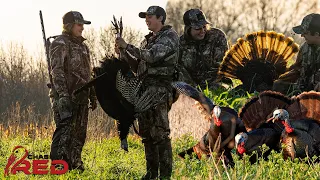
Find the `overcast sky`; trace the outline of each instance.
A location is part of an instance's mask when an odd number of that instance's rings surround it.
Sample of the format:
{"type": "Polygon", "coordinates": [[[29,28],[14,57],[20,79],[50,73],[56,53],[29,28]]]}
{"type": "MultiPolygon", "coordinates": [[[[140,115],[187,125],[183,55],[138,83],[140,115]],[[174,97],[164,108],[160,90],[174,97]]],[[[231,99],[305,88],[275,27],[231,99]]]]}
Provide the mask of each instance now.
{"type": "Polygon", "coordinates": [[[154,5],[158,5],[165,8],[167,0],[6,0],[1,2],[0,13],[2,27],[0,29],[0,40],[4,46],[9,41],[11,41],[23,43],[26,49],[31,52],[37,51],[36,49],[43,46],[42,41],[42,35],[39,14],[39,10],[42,10],[46,32],[47,36],[60,34],[62,29],[62,16],[68,11],[72,10],[81,12],[84,18],[84,19],[92,21],[92,25],[87,25],[84,27],[92,27],[97,29],[111,24],[112,16],[113,14],[117,17],[123,16],[123,20],[124,26],[130,26],[142,31],[144,33],[148,32],[144,19],[138,18],[138,13],[142,11],[146,11],[149,6],[154,5]]]}

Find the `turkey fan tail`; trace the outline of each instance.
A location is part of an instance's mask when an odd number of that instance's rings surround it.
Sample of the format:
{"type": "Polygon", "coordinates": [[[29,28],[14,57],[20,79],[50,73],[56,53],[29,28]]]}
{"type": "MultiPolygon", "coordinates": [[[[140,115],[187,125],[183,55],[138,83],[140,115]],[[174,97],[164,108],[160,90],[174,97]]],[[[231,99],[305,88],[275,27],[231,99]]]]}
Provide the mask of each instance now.
{"type": "Polygon", "coordinates": [[[274,63],[274,64],[277,74],[281,75],[282,74],[286,72],[287,63],[299,50],[299,46],[295,43],[294,43],[292,38],[287,38],[283,43],[282,41],[282,46],[280,49],[281,52],[278,52],[278,55],[272,60],[274,63]],[[284,49],[283,51],[282,53],[282,49],[284,49]]]}
{"type": "Polygon", "coordinates": [[[254,97],[252,98],[240,109],[239,116],[242,120],[248,132],[252,130],[260,127],[260,125],[264,123],[273,112],[275,109],[280,108],[284,108],[288,107],[291,102],[291,99],[287,97],[280,93],[272,91],[263,91],[265,92],[260,93],[258,97],[254,97]]]}
{"type": "Polygon", "coordinates": [[[258,39],[257,37],[257,33],[255,32],[253,33],[248,34],[247,33],[246,38],[249,43],[251,50],[252,50],[250,54],[251,60],[258,60],[259,58],[259,50],[260,52],[259,48],[260,50],[259,46],[260,47],[257,40],[258,39]]]}
{"type": "Polygon", "coordinates": [[[242,81],[244,89],[252,91],[254,90],[261,91],[271,89],[274,81],[279,78],[280,75],[286,72],[287,63],[292,57],[299,50],[299,46],[295,43],[294,43],[292,38],[283,36],[285,35],[271,31],[258,31],[246,35],[244,39],[240,38],[234,46],[226,53],[222,62],[220,65],[218,74],[221,79],[222,76],[239,79],[242,81]]]}
{"type": "Polygon", "coordinates": [[[258,34],[258,43],[260,48],[258,49],[260,49],[259,52],[259,58],[261,59],[265,59],[268,51],[268,49],[266,41],[266,36],[267,36],[266,32],[262,31],[259,31],[258,34]]]}
{"type": "Polygon", "coordinates": [[[301,94],[297,96],[292,98],[293,100],[292,104],[287,108],[288,113],[289,111],[290,119],[311,119],[316,120],[319,124],[320,122],[320,92],[311,91],[309,92],[304,92],[301,94]]]}
{"type": "Polygon", "coordinates": [[[284,40],[284,36],[283,34],[277,33],[273,31],[266,32],[270,38],[269,37],[270,42],[269,45],[268,54],[266,60],[272,63],[274,63],[274,59],[278,56],[278,51],[277,51],[282,44],[282,43],[284,40]]]}
{"type": "Polygon", "coordinates": [[[247,63],[250,59],[251,58],[250,54],[251,50],[249,47],[250,47],[249,42],[241,38],[240,37],[237,41],[237,43],[231,47],[231,49],[227,51],[221,64],[219,68],[219,73],[218,71],[219,76],[223,76],[233,78],[238,78],[236,73],[238,69],[243,67],[243,64],[247,63]]]}

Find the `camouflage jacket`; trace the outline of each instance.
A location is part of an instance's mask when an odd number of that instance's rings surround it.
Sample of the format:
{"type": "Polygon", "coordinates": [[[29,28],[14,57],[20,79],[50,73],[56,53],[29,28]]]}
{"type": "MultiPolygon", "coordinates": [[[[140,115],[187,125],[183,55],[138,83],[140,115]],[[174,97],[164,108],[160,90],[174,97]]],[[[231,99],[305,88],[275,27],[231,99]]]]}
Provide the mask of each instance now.
{"type": "Polygon", "coordinates": [[[297,78],[297,84],[300,88],[301,91],[306,91],[313,90],[316,84],[320,82],[320,46],[310,45],[306,43],[304,43],[301,47],[297,57],[297,58],[296,62],[289,68],[291,74],[300,74],[297,78]]]}
{"type": "MultiPolygon", "coordinates": [[[[87,83],[91,78],[91,72],[92,72],[88,47],[82,42],[85,40],[83,37],[77,38],[72,37],[67,34],[62,34],[55,39],[51,44],[49,53],[50,57],[51,67],[51,73],[53,82],[53,93],[57,93],[58,97],[62,97],[67,96],[71,97],[73,91],[87,83]]],[[[92,87],[90,90],[85,90],[81,92],[72,98],[72,102],[79,104],[88,104],[89,100],[89,95],[96,96],[92,87]]]]}
{"type": "Polygon", "coordinates": [[[207,32],[203,41],[196,41],[192,40],[190,36],[185,32],[180,38],[180,51],[179,64],[182,64],[188,74],[184,73],[183,74],[186,78],[183,80],[194,85],[200,85],[201,89],[206,87],[206,81],[207,81],[210,89],[210,83],[215,81],[220,63],[223,59],[225,53],[228,49],[228,45],[225,33],[218,29],[213,28],[207,32]]]}
{"type": "Polygon", "coordinates": [[[179,38],[176,32],[172,28],[172,27],[167,25],[163,27],[160,31],[153,35],[153,33],[149,33],[142,42],[139,48],[129,44],[126,49],[126,52],[137,59],[138,63],[138,67],[137,74],[138,77],[145,77],[144,82],[146,85],[150,83],[157,86],[164,86],[168,85],[168,81],[172,81],[175,71],[175,67],[177,63],[178,55],[179,42],[179,38]]]}
{"type": "Polygon", "coordinates": [[[178,34],[171,28],[173,27],[167,25],[163,27],[160,31],[155,34],[149,33],[142,42],[140,48],[134,46],[129,44],[126,49],[124,58],[129,55],[135,57],[138,62],[138,67],[137,74],[138,78],[142,80],[142,85],[139,91],[147,96],[145,97],[152,97],[151,106],[158,106],[156,105],[165,102],[171,104],[173,100],[172,95],[173,90],[171,86],[171,82],[173,81],[175,73],[175,68],[177,64],[178,59],[179,47],[179,39],[178,34]]]}

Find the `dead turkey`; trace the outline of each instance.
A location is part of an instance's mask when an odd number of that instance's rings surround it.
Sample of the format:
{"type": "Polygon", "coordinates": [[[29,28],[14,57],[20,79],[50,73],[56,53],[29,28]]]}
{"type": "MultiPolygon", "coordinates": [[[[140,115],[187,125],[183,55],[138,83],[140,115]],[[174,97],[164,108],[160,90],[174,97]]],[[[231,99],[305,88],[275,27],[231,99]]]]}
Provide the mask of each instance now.
{"type": "Polygon", "coordinates": [[[273,116],[270,120],[274,122],[280,121],[285,127],[282,133],[281,138],[281,143],[285,145],[283,150],[283,154],[285,159],[290,158],[292,159],[297,158],[303,158],[307,157],[320,156],[320,92],[305,92],[292,98],[292,104],[288,108],[284,109],[278,109],[273,112],[273,116]]]}
{"type": "Polygon", "coordinates": [[[187,150],[178,154],[182,157],[185,157],[186,154],[196,153],[198,158],[200,159],[202,155],[210,156],[210,152],[215,152],[220,156],[223,152],[231,166],[233,162],[231,154],[231,151],[234,147],[234,139],[235,133],[245,131],[244,127],[236,111],[230,108],[226,107],[220,107],[214,104],[212,100],[207,97],[201,92],[194,88],[188,84],[183,82],[173,82],[172,85],[178,92],[194,99],[197,103],[199,110],[204,115],[204,119],[200,117],[194,121],[193,127],[197,125],[196,121],[202,121],[205,119],[209,122],[206,131],[204,135],[196,145],[187,150]]]}
{"type": "Polygon", "coordinates": [[[101,62],[100,66],[94,68],[95,77],[102,76],[97,78],[94,84],[94,87],[96,92],[97,98],[103,110],[111,117],[117,120],[118,124],[118,130],[121,141],[121,147],[127,151],[127,144],[126,139],[129,132],[129,128],[133,123],[135,119],[135,113],[134,106],[122,96],[122,95],[116,88],[116,78],[119,70],[128,77],[134,77],[130,70],[128,64],[125,62],[121,61],[114,57],[105,57],[101,62]]]}
{"type": "Polygon", "coordinates": [[[238,39],[236,44],[233,45],[229,51],[227,51],[221,64],[220,65],[218,74],[220,79],[224,77],[239,79],[243,84],[236,88],[237,89],[241,88],[250,92],[256,91],[261,92],[265,90],[272,90],[273,82],[279,78],[282,74],[286,73],[287,62],[299,51],[299,46],[295,43],[291,37],[286,37],[282,34],[271,31],[260,31],[248,34],[243,38],[238,39]]]}

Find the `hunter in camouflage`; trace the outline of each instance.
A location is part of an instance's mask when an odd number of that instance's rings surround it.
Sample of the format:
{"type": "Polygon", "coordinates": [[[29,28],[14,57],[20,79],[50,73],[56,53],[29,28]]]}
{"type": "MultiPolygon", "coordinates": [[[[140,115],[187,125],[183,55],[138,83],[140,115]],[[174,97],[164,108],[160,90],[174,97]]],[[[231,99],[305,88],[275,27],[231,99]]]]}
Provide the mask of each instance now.
{"type": "Polygon", "coordinates": [[[50,156],[52,160],[59,159],[66,160],[69,166],[69,170],[74,169],[84,170],[83,163],[81,160],[81,153],[85,142],[88,119],[88,105],[90,100],[92,110],[96,108],[96,99],[94,89],[85,90],[75,95],[73,95],[74,90],[86,84],[91,78],[92,71],[91,66],[88,47],[82,42],[86,39],[82,38],[83,24],[90,24],[90,21],[85,21],[80,13],[75,11],[70,11],[63,16],[63,33],[54,40],[50,47],[50,52],[51,72],[53,84],[50,92],[50,96],[52,103],[52,107],[54,114],[54,120],[56,124],[56,129],[53,135],[50,156]]]}
{"type": "Polygon", "coordinates": [[[283,85],[283,89],[287,89],[285,81],[295,82],[297,87],[301,91],[308,91],[313,90],[320,91],[320,14],[316,14],[312,13],[304,17],[304,18],[300,26],[293,27],[293,31],[298,34],[300,34],[304,38],[306,42],[301,46],[296,61],[289,69],[290,70],[288,74],[282,78],[284,80],[279,84],[283,85]]]}
{"type": "Polygon", "coordinates": [[[185,24],[184,33],[180,38],[180,47],[179,64],[181,73],[179,75],[179,79],[193,85],[193,86],[200,85],[201,89],[207,88],[207,82],[210,89],[217,87],[216,80],[218,70],[220,63],[223,59],[225,53],[228,49],[228,45],[225,33],[219,29],[215,28],[210,28],[209,23],[206,19],[205,15],[201,10],[197,9],[191,9],[186,11],[183,17],[184,23],[185,24]]]}
{"type": "Polygon", "coordinates": [[[136,72],[137,76],[143,80],[141,91],[144,92],[148,92],[149,96],[157,95],[153,98],[156,105],[138,115],[139,127],[139,132],[142,137],[142,141],[145,147],[145,153],[147,164],[147,172],[143,179],[154,179],[158,178],[158,172],[160,168],[160,178],[170,178],[172,171],[172,150],[171,141],[169,137],[170,131],[169,127],[168,112],[170,109],[173,102],[173,90],[170,84],[173,80],[178,57],[179,38],[176,32],[168,25],[164,25],[166,17],[166,13],[164,9],[158,6],[152,6],[148,8],[147,12],[140,12],[138,17],[145,18],[148,27],[151,32],[145,36],[145,40],[141,44],[140,49],[134,46],[126,43],[122,38],[116,38],[116,45],[124,50],[124,57],[132,56],[136,58],[138,64],[136,72]]]}

